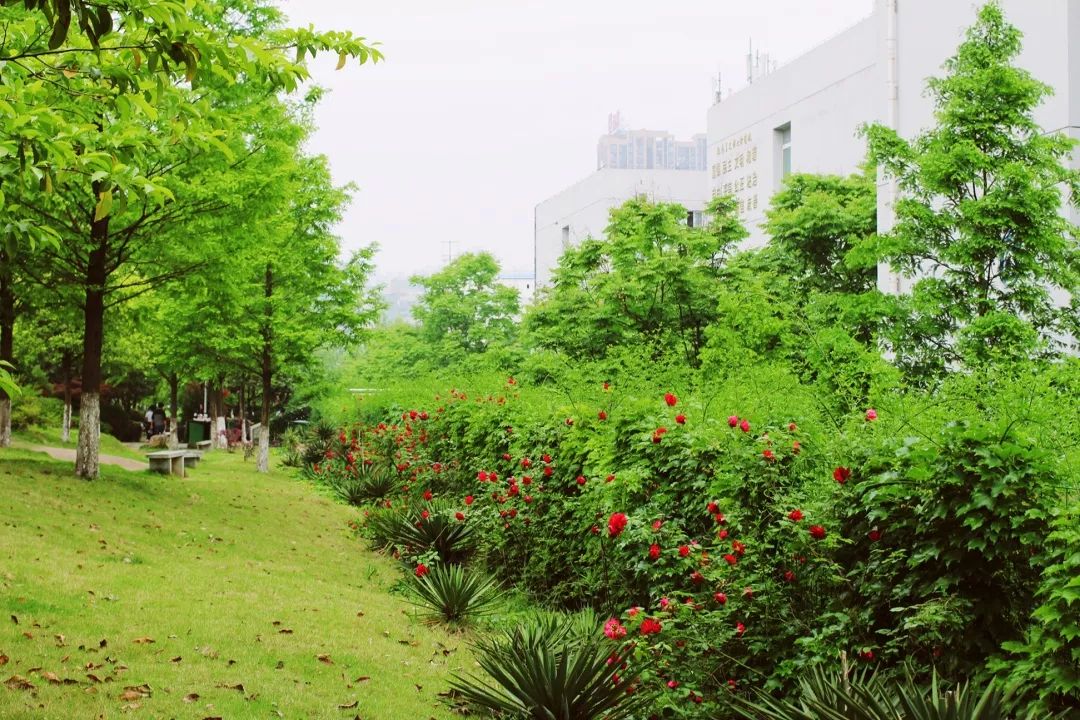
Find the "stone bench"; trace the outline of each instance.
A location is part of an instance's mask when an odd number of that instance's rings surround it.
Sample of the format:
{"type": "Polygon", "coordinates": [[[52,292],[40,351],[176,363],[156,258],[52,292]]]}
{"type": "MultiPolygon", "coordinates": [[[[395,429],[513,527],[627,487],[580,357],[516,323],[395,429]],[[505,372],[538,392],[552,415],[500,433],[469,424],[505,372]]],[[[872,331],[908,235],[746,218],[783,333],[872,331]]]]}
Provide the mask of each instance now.
{"type": "Polygon", "coordinates": [[[188,450],[184,452],[185,470],[188,468],[195,468],[202,458],[203,454],[200,450],[188,450]]]}
{"type": "Polygon", "coordinates": [[[212,441],[210,440],[202,440],[194,443],[195,448],[200,451],[206,451],[211,449],[212,441]]]}
{"type": "Polygon", "coordinates": [[[165,474],[171,474],[180,477],[185,477],[185,457],[188,451],[182,450],[174,451],[161,451],[148,454],[149,466],[150,471],[165,474]]]}

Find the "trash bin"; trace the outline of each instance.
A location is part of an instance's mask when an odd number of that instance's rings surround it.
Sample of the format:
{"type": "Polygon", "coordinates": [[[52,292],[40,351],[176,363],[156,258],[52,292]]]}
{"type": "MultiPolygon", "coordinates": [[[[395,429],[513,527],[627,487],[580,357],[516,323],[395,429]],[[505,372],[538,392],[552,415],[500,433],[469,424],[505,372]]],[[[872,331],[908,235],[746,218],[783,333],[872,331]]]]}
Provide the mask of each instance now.
{"type": "Polygon", "coordinates": [[[205,423],[192,421],[188,423],[188,436],[187,441],[189,445],[194,445],[199,442],[206,440],[206,432],[205,423]]]}

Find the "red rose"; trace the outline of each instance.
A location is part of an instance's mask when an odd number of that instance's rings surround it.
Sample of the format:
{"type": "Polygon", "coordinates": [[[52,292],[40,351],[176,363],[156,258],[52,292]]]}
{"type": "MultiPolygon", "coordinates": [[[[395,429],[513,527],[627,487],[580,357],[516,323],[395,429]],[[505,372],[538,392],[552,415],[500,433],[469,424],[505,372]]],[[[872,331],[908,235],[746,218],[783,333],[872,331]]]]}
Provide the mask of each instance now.
{"type": "Polygon", "coordinates": [[[736,634],[739,636],[743,635],[746,629],[745,625],[741,622],[737,622],[735,628],[736,626],[736,634]]]}
{"type": "Polygon", "coordinates": [[[504,461],[509,461],[513,458],[512,457],[510,453],[504,453],[502,457],[504,461]]]}
{"type": "Polygon", "coordinates": [[[735,553],[739,556],[743,556],[745,553],[745,544],[735,539],[732,544],[732,548],[735,553]]]}
{"type": "Polygon", "coordinates": [[[465,519],[465,515],[461,512],[459,511],[455,513],[455,517],[458,521],[462,521],[465,519]]]}
{"type": "Polygon", "coordinates": [[[594,525],[590,528],[590,532],[595,535],[599,534],[600,530],[599,526],[595,525],[594,525]]]}
{"type": "Polygon", "coordinates": [[[677,400],[675,395],[669,392],[665,394],[664,399],[666,404],[670,407],[676,406],[677,400]]]}
{"type": "Polygon", "coordinates": [[[809,527],[809,532],[812,537],[817,540],[823,540],[826,536],[826,531],[824,527],[820,525],[813,525],[809,527]]]}
{"type": "Polygon", "coordinates": [[[881,540],[882,535],[881,531],[875,528],[871,530],[868,534],[868,539],[872,542],[877,542],[881,540]]]}
{"type": "Polygon", "coordinates": [[[613,482],[616,478],[617,477],[613,474],[609,474],[606,478],[606,482],[611,483],[609,482],[613,482]]]}
{"type": "Polygon", "coordinates": [[[565,423],[568,427],[573,426],[574,422],[572,418],[566,418],[565,423]]]}
{"type": "Polygon", "coordinates": [[[789,519],[795,522],[801,521],[804,517],[803,511],[796,509],[787,514],[789,519]]]}
{"type": "Polygon", "coordinates": [[[471,505],[474,501],[474,497],[471,495],[467,495],[469,496],[466,496],[464,501],[467,506],[471,505]]]}
{"type": "Polygon", "coordinates": [[[839,484],[843,484],[847,482],[851,475],[851,471],[848,467],[839,466],[834,469],[833,476],[834,480],[839,484]]]}
{"type": "Polygon", "coordinates": [[[718,534],[718,538],[722,540],[726,539],[729,535],[729,531],[726,529],[721,529],[718,534]]]}
{"type": "Polygon", "coordinates": [[[729,427],[734,428],[739,425],[739,419],[737,415],[729,416],[727,420],[729,427]]]}
{"type": "Polygon", "coordinates": [[[765,460],[770,461],[770,462],[775,460],[775,455],[771,449],[765,449],[763,452],[763,456],[765,460]]]}
{"type": "Polygon", "coordinates": [[[717,591],[719,592],[714,593],[714,598],[717,603],[722,605],[727,603],[727,597],[725,593],[717,591]]]}
{"type": "Polygon", "coordinates": [[[750,421],[743,419],[739,426],[743,433],[749,432],[750,428],[750,421]]]}
{"type": "Polygon", "coordinates": [[[427,566],[420,562],[415,569],[415,574],[417,578],[422,577],[428,574],[429,570],[427,566]]]}
{"type": "Polygon", "coordinates": [[[866,421],[872,421],[876,420],[878,416],[874,408],[871,408],[866,411],[866,421]]]}
{"type": "Polygon", "coordinates": [[[686,416],[682,414],[680,414],[675,416],[675,422],[680,425],[685,424],[686,420],[686,416]]]}
{"type": "Polygon", "coordinates": [[[546,454],[545,453],[542,457],[543,462],[547,463],[551,463],[552,459],[550,455],[546,454]]]}
{"type": "MultiPolygon", "coordinates": [[[[705,578],[699,571],[692,572],[690,577],[692,582],[695,584],[699,584],[703,582],[705,578]]],[[[689,602],[693,601],[689,598],[687,598],[688,603],[689,602]]]]}
{"type": "Polygon", "coordinates": [[[479,471],[477,474],[477,480],[481,482],[485,482],[488,478],[487,473],[483,471],[479,471]]]}
{"type": "Polygon", "coordinates": [[[621,624],[619,620],[615,618],[611,618],[604,624],[604,633],[609,639],[618,640],[626,636],[626,628],[621,624]]]}
{"type": "Polygon", "coordinates": [[[580,486],[584,486],[587,482],[585,477],[580,475],[576,478],[576,483],[580,486]]]}
{"type": "Polygon", "coordinates": [[[734,566],[737,562],[737,557],[729,553],[724,555],[724,559],[730,566],[734,566]]]}
{"type": "Polygon", "coordinates": [[[690,549],[687,545],[681,545],[678,550],[680,557],[686,557],[689,555],[690,549]]]}
{"type": "Polygon", "coordinates": [[[627,517],[624,513],[616,512],[610,516],[608,523],[609,536],[613,538],[618,536],[625,528],[627,524],[627,517]]]}
{"type": "Polygon", "coordinates": [[[550,465],[544,467],[543,472],[544,476],[547,477],[551,477],[553,473],[553,471],[550,465]]]}
{"type": "Polygon", "coordinates": [[[790,422],[788,426],[789,431],[794,432],[798,429],[796,423],[792,422],[790,422]]]}
{"type": "Polygon", "coordinates": [[[423,500],[428,501],[432,500],[433,496],[433,495],[430,489],[426,489],[423,494],[423,500]]]}
{"type": "Polygon", "coordinates": [[[640,631],[642,635],[659,634],[662,630],[662,626],[660,622],[652,618],[647,618],[641,623],[640,631]]]}
{"type": "Polygon", "coordinates": [[[795,573],[790,570],[786,570],[783,576],[786,582],[793,582],[796,578],[795,573]]]}
{"type": "Polygon", "coordinates": [[[524,458],[521,460],[521,464],[522,468],[527,469],[532,466],[531,465],[531,460],[528,458],[524,458]]]}
{"type": "Polygon", "coordinates": [[[650,559],[655,560],[659,558],[661,551],[660,545],[654,543],[650,545],[648,553],[650,559]]]}
{"type": "Polygon", "coordinates": [[[428,510],[423,510],[421,513],[421,518],[425,520],[429,518],[430,514],[428,510]]]}
{"type": "Polygon", "coordinates": [[[598,420],[603,421],[607,419],[607,414],[605,411],[601,410],[598,413],[598,420]]]}
{"type": "Polygon", "coordinates": [[[707,510],[709,514],[714,515],[719,512],[719,505],[714,501],[712,501],[707,504],[707,510]]]}
{"type": "Polygon", "coordinates": [[[663,522],[663,521],[658,519],[654,521],[652,525],[652,529],[657,532],[661,529],[663,522]]]}

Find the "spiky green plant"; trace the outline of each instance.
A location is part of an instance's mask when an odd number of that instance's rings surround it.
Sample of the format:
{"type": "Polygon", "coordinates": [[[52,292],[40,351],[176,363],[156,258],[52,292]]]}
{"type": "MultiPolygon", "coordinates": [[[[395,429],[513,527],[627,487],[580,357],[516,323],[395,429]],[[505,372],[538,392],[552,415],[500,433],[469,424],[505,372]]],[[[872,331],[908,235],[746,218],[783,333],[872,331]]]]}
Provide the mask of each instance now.
{"type": "Polygon", "coordinates": [[[473,526],[455,519],[451,510],[444,506],[430,505],[427,519],[422,517],[422,510],[412,509],[407,511],[383,510],[372,512],[368,520],[367,527],[374,546],[381,549],[391,547],[408,554],[420,554],[434,550],[444,563],[459,563],[465,560],[474,547],[473,526]]]}
{"type": "Polygon", "coordinates": [[[649,698],[635,688],[635,679],[642,668],[620,668],[626,657],[626,646],[620,648],[605,638],[594,625],[591,633],[583,634],[577,625],[564,619],[543,616],[533,618],[513,628],[476,641],[473,647],[477,662],[487,676],[455,676],[452,685],[455,695],[472,708],[483,708],[502,717],[536,720],[626,720],[648,706],[649,698]]]}
{"type": "Polygon", "coordinates": [[[847,677],[816,668],[800,682],[800,696],[797,701],[778,700],[760,691],[754,700],[736,698],[732,701],[739,710],[755,720],[1035,720],[1035,713],[1019,716],[1010,715],[1006,710],[1011,693],[993,684],[980,691],[969,684],[963,683],[950,690],[943,689],[935,672],[929,687],[920,686],[909,677],[902,683],[887,682],[872,674],[864,674],[847,677]]]}
{"type": "Polygon", "coordinates": [[[412,576],[410,583],[410,593],[413,602],[426,609],[426,618],[432,622],[441,622],[457,628],[492,613],[505,595],[494,579],[458,565],[441,563],[431,567],[427,573],[420,577],[412,576]]]}

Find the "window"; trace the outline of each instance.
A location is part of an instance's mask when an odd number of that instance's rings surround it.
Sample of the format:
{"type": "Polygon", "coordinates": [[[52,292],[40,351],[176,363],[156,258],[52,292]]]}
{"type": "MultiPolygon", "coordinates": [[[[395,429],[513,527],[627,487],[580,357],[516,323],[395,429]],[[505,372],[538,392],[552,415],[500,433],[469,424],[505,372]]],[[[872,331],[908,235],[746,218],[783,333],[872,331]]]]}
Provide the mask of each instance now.
{"type": "Polygon", "coordinates": [[[704,226],[703,211],[697,210],[692,210],[687,212],[687,226],[693,228],[699,228],[704,226]]]}
{"type": "Polygon", "coordinates": [[[777,156],[778,160],[777,187],[779,187],[784,178],[791,174],[792,168],[792,161],[791,154],[792,150],[791,135],[791,125],[788,123],[777,128],[775,132],[776,136],[777,156]]]}
{"type": "Polygon", "coordinates": [[[570,226],[568,225],[563,226],[561,231],[562,237],[562,248],[565,250],[570,248],[570,226]]]}

